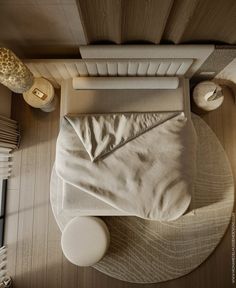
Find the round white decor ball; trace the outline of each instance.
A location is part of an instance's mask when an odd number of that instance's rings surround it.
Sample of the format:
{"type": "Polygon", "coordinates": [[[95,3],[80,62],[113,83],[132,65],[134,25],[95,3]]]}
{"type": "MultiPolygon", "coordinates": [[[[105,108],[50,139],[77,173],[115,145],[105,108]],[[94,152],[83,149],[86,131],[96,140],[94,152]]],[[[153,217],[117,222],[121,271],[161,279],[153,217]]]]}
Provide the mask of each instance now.
{"type": "Polygon", "coordinates": [[[205,111],[211,111],[216,109],[221,106],[222,102],[223,104],[224,97],[222,93],[222,88],[218,85],[215,83],[211,81],[203,81],[196,85],[193,91],[193,99],[196,106],[205,111]]]}

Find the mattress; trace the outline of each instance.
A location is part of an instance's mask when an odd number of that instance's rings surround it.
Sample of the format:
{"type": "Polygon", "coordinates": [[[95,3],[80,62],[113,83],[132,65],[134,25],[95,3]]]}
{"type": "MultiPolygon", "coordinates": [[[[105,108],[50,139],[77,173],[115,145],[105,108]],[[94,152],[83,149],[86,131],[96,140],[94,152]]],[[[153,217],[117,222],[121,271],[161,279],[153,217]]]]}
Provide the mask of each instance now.
{"type": "MultiPolygon", "coordinates": [[[[187,79],[180,79],[180,84],[178,88],[173,90],[74,90],[72,86],[72,80],[67,80],[62,83],[61,103],[61,117],[68,114],[85,113],[96,113],[119,112],[128,112],[133,111],[137,112],[152,111],[179,111],[184,112],[187,117],[190,117],[189,92],[189,84],[187,79]]],[[[53,182],[58,184],[51,189],[57,190],[58,204],[58,213],[62,210],[67,212],[71,216],[79,215],[82,216],[94,215],[98,216],[113,215],[129,215],[129,214],[118,210],[104,202],[86,193],[71,185],[66,183],[56,175],[55,171],[51,174],[54,178],[53,182]]]]}

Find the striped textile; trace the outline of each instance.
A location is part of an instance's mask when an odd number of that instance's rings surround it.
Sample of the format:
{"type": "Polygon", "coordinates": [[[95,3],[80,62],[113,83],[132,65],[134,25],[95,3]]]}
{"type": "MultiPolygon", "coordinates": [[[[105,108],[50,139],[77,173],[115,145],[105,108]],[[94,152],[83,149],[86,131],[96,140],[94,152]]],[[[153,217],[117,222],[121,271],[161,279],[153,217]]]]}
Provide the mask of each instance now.
{"type": "Polygon", "coordinates": [[[18,125],[16,121],[6,117],[0,115],[0,180],[5,179],[6,179],[10,176],[12,164],[12,151],[18,147],[19,139],[19,132],[18,125]]]}

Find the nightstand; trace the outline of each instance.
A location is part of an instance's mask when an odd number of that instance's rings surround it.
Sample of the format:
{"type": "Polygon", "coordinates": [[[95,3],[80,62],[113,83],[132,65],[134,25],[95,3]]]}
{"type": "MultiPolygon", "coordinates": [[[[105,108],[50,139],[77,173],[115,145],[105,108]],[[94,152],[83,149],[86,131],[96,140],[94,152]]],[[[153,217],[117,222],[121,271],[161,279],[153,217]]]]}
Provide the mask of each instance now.
{"type": "Polygon", "coordinates": [[[216,109],[222,105],[224,98],[223,94],[222,93],[222,88],[218,85],[212,81],[203,81],[196,85],[193,91],[193,103],[198,112],[208,112],[216,109]]]}
{"type": "Polygon", "coordinates": [[[34,78],[34,83],[31,88],[27,91],[23,93],[23,97],[26,102],[31,106],[35,108],[38,108],[45,112],[50,112],[54,110],[55,110],[56,105],[54,88],[52,84],[47,80],[44,78],[34,78]]]}

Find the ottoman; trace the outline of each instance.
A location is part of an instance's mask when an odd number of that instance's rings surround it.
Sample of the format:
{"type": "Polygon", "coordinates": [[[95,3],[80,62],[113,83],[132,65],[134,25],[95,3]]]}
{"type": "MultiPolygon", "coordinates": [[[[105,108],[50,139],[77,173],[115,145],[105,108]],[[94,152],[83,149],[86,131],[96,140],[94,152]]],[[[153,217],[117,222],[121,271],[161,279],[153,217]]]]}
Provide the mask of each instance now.
{"type": "Polygon", "coordinates": [[[104,256],[109,246],[110,238],[109,230],[103,220],[97,217],[75,217],[68,223],[62,233],[61,242],[62,251],[67,259],[72,263],[78,266],[90,266],[95,264],[101,260],[104,256]]]}

